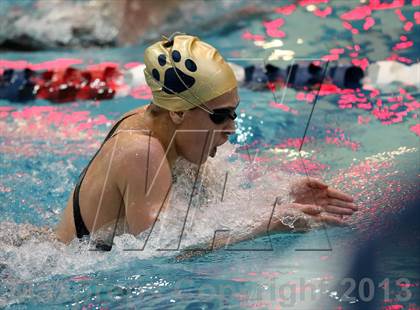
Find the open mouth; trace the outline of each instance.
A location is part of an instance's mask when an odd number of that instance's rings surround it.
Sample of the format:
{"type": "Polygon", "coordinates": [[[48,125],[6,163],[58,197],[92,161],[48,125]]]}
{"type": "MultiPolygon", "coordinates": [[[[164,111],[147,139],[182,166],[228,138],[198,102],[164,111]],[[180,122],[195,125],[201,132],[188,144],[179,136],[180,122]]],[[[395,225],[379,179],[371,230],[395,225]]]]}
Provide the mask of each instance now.
{"type": "Polygon", "coordinates": [[[210,157],[214,157],[215,156],[217,151],[217,147],[216,146],[212,148],[209,154],[210,157]]]}
{"type": "Polygon", "coordinates": [[[221,141],[210,150],[209,155],[210,157],[214,157],[217,151],[217,148],[225,143],[226,143],[227,139],[226,137],[225,139],[224,139],[221,141]]]}

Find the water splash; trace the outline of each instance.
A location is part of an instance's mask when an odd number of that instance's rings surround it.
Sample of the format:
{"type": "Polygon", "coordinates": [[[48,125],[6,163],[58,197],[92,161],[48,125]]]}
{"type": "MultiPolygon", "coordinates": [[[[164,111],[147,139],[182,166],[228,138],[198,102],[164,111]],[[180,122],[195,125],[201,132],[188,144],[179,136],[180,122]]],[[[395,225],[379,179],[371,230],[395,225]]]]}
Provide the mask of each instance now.
{"type": "MultiPolygon", "coordinates": [[[[227,231],[235,235],[244,235],[263,223],[268,223],[276,197],[280,197],[279,203],[289,203],[289,174],[283,172],[269,176],[271,183],[266,177],[257,179],[253,178],[253,171],[260,168],[247,162],[239,160],[234,146],[228,144],[218,149],[218,157],[209,159],[205,164],[196,179],[198,167],[182,159],[177,160],[173,173],[177,175],[169,201],[170,207],[161,214],[154,228],[143,232],[137,236],[125,234],[115,237],[113,249],[108,253],[92,252],[89,242],[80,242],[76,239],[67,246],[55,240],[52,228],[42,228],[28,224],[2,223],[0,261],[3,267],[1,275],[5,280],[10,279],[40,280],[55,275],[74,275],[115,268],[123,261],[128,262],[134,259],[145,259],[165,255],[176,255],[180,250],[197,245],[210,249],[211,242],[217,230],[227,231]],[[185,229],[182,231],[185,220],[185,229]]],[[[290,214],[286,214],[284,220],[288,221],[290,214]]]]}

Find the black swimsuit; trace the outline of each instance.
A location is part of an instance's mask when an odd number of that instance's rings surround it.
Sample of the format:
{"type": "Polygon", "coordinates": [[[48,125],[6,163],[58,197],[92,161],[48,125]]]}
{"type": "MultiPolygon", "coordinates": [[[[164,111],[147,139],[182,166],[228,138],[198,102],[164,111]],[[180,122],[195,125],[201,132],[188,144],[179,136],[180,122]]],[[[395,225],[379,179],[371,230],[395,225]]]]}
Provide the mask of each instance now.
{"type": "MultiPolygon", "coordinates": [[[[90,165],[93,161],[105,143],[107,141],[113,136],[116,130],[122,121],[137,113],[132,113],[127,115],[126,115],[115,123],[106,137],[98,150],[89,162],[80,175],[73,194],[73,212],[77,238],[81,239],[85,236],[89,237],[90,233],[85,224],[82,218],[80,209],[79,194],[81,185],[84,178],[90,165]]],[[[104,244],[96,244],[96,249],[106,250],[110,251],[111,246],[104,244]]]]}

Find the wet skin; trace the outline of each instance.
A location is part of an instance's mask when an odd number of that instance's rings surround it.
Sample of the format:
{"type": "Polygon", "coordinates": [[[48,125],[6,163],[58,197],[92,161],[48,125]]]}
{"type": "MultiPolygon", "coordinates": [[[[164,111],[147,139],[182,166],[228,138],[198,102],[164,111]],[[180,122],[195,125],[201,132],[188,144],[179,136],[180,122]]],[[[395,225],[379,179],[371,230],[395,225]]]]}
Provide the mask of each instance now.
{"type": "MultiPolygon", "coordinates": [[[[229,118],[222,124],[213,123],[207,112],[199,108],[181,112],[164,112],[157,116],[152,116],[147,106],[136,110],[138,113],[121,122],[116,134],[106,142],[90,166],[80,189],[79,199],[82,217],[90,233],[107,228],[113,228],[117,219],[124,225],[124,231],[136,235],[150,227],[160,210],[168,207],[167,198],[172,185],[171,169],[176,159],[180,156],[196,164],[204,163],[209,156],[214,156],[216,148],[228,141],[228,136],[235,132],[235,122],[229,118]]],[[[358,209],[349,195],[331,188],[320,180],[309,178],[303,178],[292,184],[293,202],[287,207],[299,210],[316,221],[339,226],[344,223],[340,217],[351,214],[358,209]]],[[[76,235],[73,214],[72,193],[61,221],[56,229],[57,236],[62,242],[69,243],[76,235]]],[[[227,108],[235,109],[240,101],[236,88],[206,103],[210,109],[227,108]]],[[[270,230],[276,231],[289,229],[278,220],[270,223],[270,230]]],[[[250,237],[266,232],[267,223],[262,223],[261,227],[250,233],[250,237]]],[[[228,240],[232,242],[241,240],[228,240]]]]}
{"type": "MultiPolygon", "coordinates": [[[[92,233],[100,228],[113,227],[119,213],[119,220],[125,224],[125,230],[136,235],[150,227],[160,209],[166,207],[166,196],[172,185],[171,167],[180,155],[189,161],[197,164],[204,163],[210,155],[214,156],[216,148],[226,142],[229,134],[233,134],[235,130],[235,122],[229,118],[223,124],[216,124],[212,122],[207,112],[199,108],[181,112],[165,112],[157,116],[152,116],[147,107],[137,109],[137,114],[128,118],[121,123],[116,134],[105,143],[99,153],[90,166],[82,183],[79,198],[82,217],[88,230],[92,233]]],[[[71,194],[61,221],[57,227],[56,232],[59,239],[66,243],[74,239],[76,234],[73,216],[73,203],[71,194]]],[[[240,101],[236,88],[206,103],[210,109],[227,108],[235,109],[240,101]]]]}

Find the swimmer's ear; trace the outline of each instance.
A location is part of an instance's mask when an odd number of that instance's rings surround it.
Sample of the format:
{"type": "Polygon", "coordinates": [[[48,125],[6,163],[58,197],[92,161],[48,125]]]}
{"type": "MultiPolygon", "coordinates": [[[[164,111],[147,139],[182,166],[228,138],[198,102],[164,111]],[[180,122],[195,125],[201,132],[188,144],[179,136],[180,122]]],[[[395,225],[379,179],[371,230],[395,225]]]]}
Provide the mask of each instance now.
{"type": "Polygon", "coordinates": [[[185,116],[185,112],[181,111],[176,112],[174,111],[169,111],[169,115],[173,122],[177,125],[181,124],[183,121],[185,116]]]}

